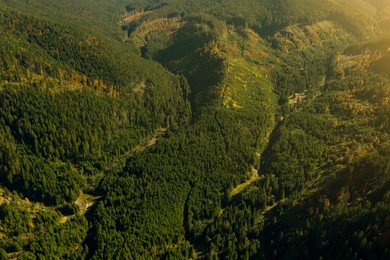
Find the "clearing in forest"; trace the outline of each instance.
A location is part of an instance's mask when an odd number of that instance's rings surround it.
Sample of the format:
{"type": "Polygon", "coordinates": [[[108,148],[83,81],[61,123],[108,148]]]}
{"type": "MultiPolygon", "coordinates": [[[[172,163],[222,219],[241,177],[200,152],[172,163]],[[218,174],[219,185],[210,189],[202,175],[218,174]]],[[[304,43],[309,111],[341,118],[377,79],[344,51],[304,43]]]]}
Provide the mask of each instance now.
{"type": "Polygon", "coordinates": [[[252,174],[251,178],[250,178],[246,181],[245,182],[238,185],[230,192],[230,195],[231,197],[236,195],[240,193],[242,191],[253,182],[259,178],[258,173],[258,171],[256,169],[252,168],[251,172],[252,174]]]}

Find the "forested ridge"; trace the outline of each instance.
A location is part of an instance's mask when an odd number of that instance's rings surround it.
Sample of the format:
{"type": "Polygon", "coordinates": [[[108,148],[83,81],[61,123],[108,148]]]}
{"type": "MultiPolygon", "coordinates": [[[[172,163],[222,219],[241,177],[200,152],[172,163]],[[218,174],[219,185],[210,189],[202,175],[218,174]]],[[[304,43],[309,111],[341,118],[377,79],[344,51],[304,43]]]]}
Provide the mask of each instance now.
{"type": "Polygon", "coordinates": [[[390,179],[389,150],[390,110],[389,45],[386,8],[390,7],[385,1],[248,0],[204,1],[149,0],[77,1],[0,1],[0,259],[70,258],[75,259],[205,259],[310,259],[314,258],[337,259],[389,258],[390,179]]]}

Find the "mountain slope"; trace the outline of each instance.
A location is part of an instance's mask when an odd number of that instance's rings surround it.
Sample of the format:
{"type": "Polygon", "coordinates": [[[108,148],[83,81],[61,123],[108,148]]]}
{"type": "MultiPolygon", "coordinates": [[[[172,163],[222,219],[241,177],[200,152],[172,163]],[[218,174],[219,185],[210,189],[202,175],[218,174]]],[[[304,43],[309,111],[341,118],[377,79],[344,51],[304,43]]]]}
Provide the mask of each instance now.
{"type": "MultiPolygon", "coordinates": [[[[230,198],[229,192],[236,185],[250,177],[250,166],[259,168],[259,156],[264,150],[272,129],[276,123],[271,114],[287,117],[297,109],[287,103],[289,96],[297,92],[308,91],[309,100],[314,100],[326,86],[327,78],[331,75],[332,57],[335,52],[365,37],[370,37],[372,32],[361,26],[360,21],[338,20],[350,14],[339,11],[313,23],[301,24],[278,24],[280,32],[269,35],[269,30],[263,31],[269,37],[262,40],[260,28],[249,29],[242,23],[233,23],[228,19],[222,21],[208,13],[186,18],[186,11],[172,11],[176,6],[168,2],[155,6],[129,7],[130,14],[125,18],[131,41],[140,48],[144,56],[156,59],[173,72],[185,74],[192,89],[192,103],[195,113],[195,120],[190,129],[179,130],[154,149],[130,160],[125,170],[126,175],[118,178],[110,177],[104,187],[109,193],[109,199],[101,205],[96,216],[98,234],[96,255],[125,255],[160,257],[179,257],[185,255],[193,257],[224,257],[235,258],[246,255],[262,257],[261,236],[263,227],[261,213],[287,197],[294,197],[320,177],[331,155],[322,136],[314,137],[303,132],[291,133],[291,137],[279,136],[277,132],[287,120],[280,122],[263,157],[259,180],[254,182],[240,194],[230,198]],[[287,147],[299,146],[299,154],[295,156],[296,150],[284,147],[273,150],[274,137],[284,142],[287,137],[287,147]],[[144,186],[140,183],[145,183],[146,193],[154,196],[144,196],[145,189],[131,194],[126,193],[127,187],[144,186]],[[108,227],[101,226],[111,211],[115,221],[108,227]],[[111,250],[118,241],[124,241],[126,246],[117,251],[111,250]],[[276,110],[277,100],[271,90],[279,93],[281,108],[276,110]],[[127,214],[134,214],[135,221],[124,221],[127,214]],[[117,211],[117,206],[131,210],[121,213],[117,211]],[[115,193],[109,192],[111,186],[116,186],[115,193]],[[236,164],[238,168],[231,168],[230,163],[236,164]],[[140,243],[150,244],[150,240],[155,241],[146,247],[140,243]],[[287,156],[281,151],[292,151],[287,156]],[[117,183],[128,183],[118,188],[117,183]],[[140,205],[154,205],[146,208],[140,205]],[[155,178],[160,180],[153,184],[155,178]],[[104,244],[108,240],[113,243],[104,244]]],[[[321,119],[308,119],[308,124],[333,125],[332,116],[321,119]]],[[[371,17],[371,7],[369,14],[363,17],[375,24],[371,17]]],[[[337,7],[347,7],[345,3],[337,3],[337,7]]],[[[197,13],[203,4],[198,2],[197,13]]]]}
{"type": "MultiPolygon", "coordinates": [[[[72,25],[60,19],[54,22],[34,14],[28,14],[6,7],[2,5],[0,10],[1,18],[1,70],[0,89],[1,109],[0,168],[1,184],[24,197],[36,202],[42,202],[64,212],[77,212],[77,206],[73,203],[82,191],[93,191],[100,178],[105,172],[114,170],[112,163],[118,160],[142,140],[153,133],[156,129],[185,122],[191,112],[186,98],[188,87],[185,79],[168,72],[155,62],[142,60],[131,48],[115,40],[72,25]]],[[[28,209],[18,208],[13,211],[4,205],[1,221],[3,235],[0,244],[8,253],[24,251],[48,256],[71,256],[73,243],[81,244],[85,239],[88,225],[84,217],[77,218],[62,226],[58,221],[58,214],[50,210],[40,217],[46,218],[55,213],[52,221],[44,227],[40,227],[42,220],[28,209]],[[60,232],[68,232],[68,228],[81,229],[75,241],[69,233],[69,240],[64,240],[56,248],[44,246],[41,234],[54,229],[60,232]],[[29,222],[25,229],[13,231],[7,219],[18,219],[20,214],[27,217],[22,219],[29,222]]],[[[79,251],[83,252],[85,247],[81,246],[79,251]]]]}
{"type": "Polygon", "coordinates": [[[0,173],[5,187],[32,200],[55,206],[56,211],[49,209],[36,212],[30,204],[5,191],[0,213],[0,245],[7,257],[54,256],[97,259],[106,258],[232,258],[346,258],[387,257],[389,252],[386,242],[388,209],[388,120],[389,80],[387,71],[388,39],[382,39],[377,7],[365,1],[317,1],[303,0],[275,1],[192,1],[146,1],[58,1],[51,3],[37,0],[30,3],[22,1],[2,2],[1,92],[0,173]],[[99,198],[83,216],[74,202],[81,191],[99,198]],[[50,219],[48,226],[41,226],[44,218],[50,219]],[[46,244],[43,237],[46,233],[50,238],[46,244]],[[67,238],[61,241],[56,232],[67,238]]]}

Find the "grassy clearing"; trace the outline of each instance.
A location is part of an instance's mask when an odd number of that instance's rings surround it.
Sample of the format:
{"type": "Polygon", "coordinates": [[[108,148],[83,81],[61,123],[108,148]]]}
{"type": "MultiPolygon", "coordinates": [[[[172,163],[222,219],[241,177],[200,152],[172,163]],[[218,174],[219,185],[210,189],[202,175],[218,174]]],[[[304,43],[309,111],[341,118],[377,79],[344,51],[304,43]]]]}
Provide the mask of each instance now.
{"type": "Polygon", "coordinates": [[[97,201],[103,197],[101,196],[95,196],[88,194],[82,193],[79,197],[75,202],[75,203],[80,209],[80,214],[85,214],[88,210],[91,207],[96,204],[97,201]]]}
{"type": "Polygon", "coordinates": [[[240,184],[230,192],[230,196],[234,196],[241,192],[242,191],[253,182],[259,177],[256,176],[250,176],[252,177],[245,182],[241,184],[240,184]]]}
{"type": "Polygon", "coordinates": [[[250,178],[246,181],[245,182],[238,185],[229,193],[231,197],[236,195],[238,194],[242,191],[253,182],[259,178],[258,173],[256,169],[252,169],[252,174],[251,178],[250,178]]]}

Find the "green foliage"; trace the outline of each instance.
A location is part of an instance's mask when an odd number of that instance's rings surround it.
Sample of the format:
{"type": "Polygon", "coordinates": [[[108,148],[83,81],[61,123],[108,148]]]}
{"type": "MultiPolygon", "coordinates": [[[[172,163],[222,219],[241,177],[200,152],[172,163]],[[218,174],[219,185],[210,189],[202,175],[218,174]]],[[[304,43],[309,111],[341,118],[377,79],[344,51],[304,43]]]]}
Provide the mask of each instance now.
{"type": "Polygon", "coordinates": [[[114,38],[122,41],[124,35],[118,25],[120,21],[119,17],[124,14],[125,10],[124,6],[128,3],[124,0],[106,1],[87,0],[82,2],[75,0],[61,0],[49,2],[40,0],[36,0],[28,2],[21,0],[14,0],[12,1],[2,1],[0,5],[9,10],[16,10],[36,16],[41,20],[50,21],[54,21],[60,23],[64,23],[71,26],[73,31],[75,28],[80,28],[84,31],[92,32],[93,34],[106,37],[106,39],[114,38]]]}
{"type": "Polygon", "coordinates": [[[327,122],[320,122],[313,120],[309,114],[297,114],[293,116],[294,118],[289,117],[287,122],[288,128],[283,127],[279,128],[277,135],[271,149],[268,153],[269,158],[264,166],[268,173],[276,175],[279,179],[279,185],[284,189],[279,191],[284,193],[283,197],[289,195],[293,192],[301,190],[305,185],[306,182],[311,180],[316,177],[315,173],[324,162],[322,161],[327,155],[328,151],[323,141],[326,137],[321,136],[320,140],[310,133],[310,127],[319,128],[319,134],[325,134],[323,133],[331,127],[326,127],[327,122]],[[290,120],[294,120],[299,125],[294,125],[290,120]]]}
{"type": "Polygon", "coordinates": [[[88,227],[88,223],[84,217],[77,217],[68,221],[64,224],[48,230],[41,235],[37,236],[34,240],[29,246],[29,251],[38,257],[70,258],[82,258],[86,257],[87,252],[82,246],[81,248],[81,243],[85,240],[88,227]]]}
{"type": "Polygon", "coordinates": [[[189,17],[206,13],[211,14],[219,19],[237,27],[249,27],[253,28],[262,35],[271,35],[288,25],[300,23],[308,24],[324,20],[332,20],[343,26],[356,35],[360,36],[373,35],[373,30],[377,32],[378,27],[371,16],[375,9],[371,6],[359,0],[355,0],[350,2],[342,1],[332,1],[292,0],[267,0],[263,1],[249,0],[236,0],[218,1],[202,0],[204,1],[192,0],[179,1],[175,0],[167,0],[162,2],[133,0],[126,9],[131,12],[143,10],[146,11],[152,11],[142,18],[143,22],[161,17],[174,16],[189,17]],[[369,28],[368,24],[373,26],[369,28]]]}
{"type": "Polygon", "coordinates": [[[2,11],[1,19],[3,23],[1,40],[4,44],[1,49],[2,54],[1,79],[1,139],[0,153],[2,182],[32,199],[55,205],[74,201],[84,186],[81,174],[92,175],[107,168],[107,162],[131,150],[140,139],[157,128],[185,121],[189,111],[186,101],[187,84],[185,79],[170,74],[154,63],[145,61],[130,52],[124,52],[124,46],[111,40],[105,42],[76,28],[72,30],[65,26],[37,19],[31,16],[2,11]]]}
{"type": "Polygon", "coordinates": [[[6,204],[2,204],[0,207],[0,225],[6,227],[3,231],[7,233],[11,233],[13,235],[18,235],[27,232],[28,228],[27,223],[32,220],[31,219],[26,210],[18,210],[11,206],[6,204]]]}
{"type": "Polygon", "coordinates": [[[41,258],[101,259],[122,258],[136,259],[239,258],[386,258],[389,251],[380,234],[386,231],[386,219],[389,215],[389,136],[388,75],[386,71],[386,43],[374,43],[369,47],[381,57],[374,63],[357,66],[363,47],[356,47],[342,54],[355,55],[349,60],[358,60],[351,66],[339,62],[335,55],[347,46],[377,33],[379,26],[373,20],[375,10],[365,1],[319,1],[306,0],[272,1],[238,0],[215,1],[173,0],[91,1],[29,1],[0,2],[0,183],[27,198],[45,204],[33,204],[7,192],[0,194],[0,241],[0,256],[30,259],[41,258]],[[120,25],[131,35],[144,28],[138,39],[144,47],[122,42],[120,25]],[[82,205],[81,190],[93,192],[98,199],[91,204],[82,205]],[[137,18],[128,24],[122,24],[125,9],[137,18]],[[250,184],[237,191],[236,186],[249,180],[250,184]],[[158,22],[167,23],[168,29],[159,27],[158,22]],[[171,30],[168,23],[176,22],[171,30]]]}
{"type": "Polygon", "coordinates": [[[60,224],[61,215],[49,208],[36,212],[36,208],[43,206],[35,205],[31,205],[30,202],[24,201],[14,195],[9,201],[0,206],[0,231],[7,236],[0,238],[0,247],[9,253],[17,253],[20,258],[25,259],[36,259],[36,257],[46,257],[57,258],[68,257],[76,258],[85,257],[88,251],[82,244],[87,235],[88,223],[84,217],[78,216],[68,220],[65,224],[60,224]]]}
{"type": "Polygon", "coordinates": [[[7,253],[4,249],[0,249],[0,259],[2,260],[6,260],[8,256],[7,257],[7,253]]]}
{"type": "Polygon", "coordinates": [[[205,45],[214,40],[219,33],[215,31],[216,25],[221,22],[209,16],[203,17],[195,18],[177,33],[174,36],[163,49],[155,51],[156,47],[153,43],[157,40],[153,37],[153,40],[144,47],[147,55],[157,60],[166,66],[170,70],[178,74],[184,75],[187,79],[191,87],[191,98],[194,111],[206,104],[216,97],[210,93],[212,87],[216,86],[222,79],[225,68],[222,57],[208,55],[204,51],[205,45]]]}

